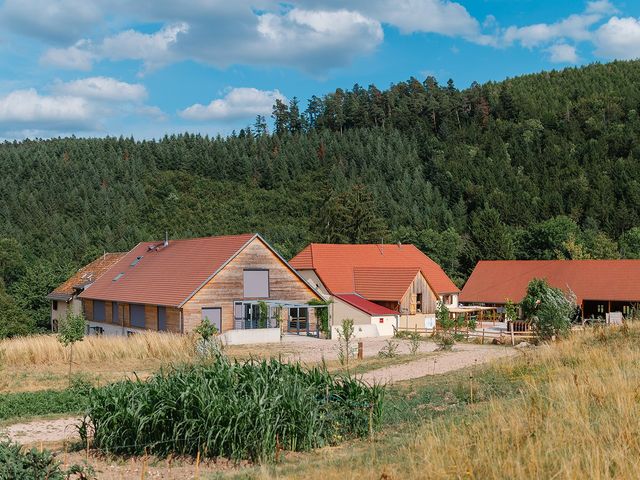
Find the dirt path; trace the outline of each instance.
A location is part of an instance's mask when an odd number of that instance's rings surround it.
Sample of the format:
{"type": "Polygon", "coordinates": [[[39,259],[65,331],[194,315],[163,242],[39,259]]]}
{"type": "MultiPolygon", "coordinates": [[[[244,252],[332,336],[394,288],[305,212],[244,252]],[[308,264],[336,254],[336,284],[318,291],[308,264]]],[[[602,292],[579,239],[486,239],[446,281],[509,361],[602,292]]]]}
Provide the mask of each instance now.
{"type": "Polygon", "coordinates": [[[392,383],[436,374],[440,374],[460,369],[476,364],[483,364],[501,358],[517,355],[517,350],[513,348],[470,344],[472,345],[458,345],[450,352],[441,352],[430,357],[402,364],[382,368],[365,373],[362,377],[364,381],[371,383],[392,383]]]}
{"type": "Polygon", "coordinates": [[[13,440],[24,445],[35,445],[40,443],[61,442],[66,440],[75,441],[79,439],[78,432],[76,426],[79,422],[78,417],[67,417],[67,418],[40,420],[23,423],[14,424],[0,429],[0,431],[8,436],[13,440]]]}

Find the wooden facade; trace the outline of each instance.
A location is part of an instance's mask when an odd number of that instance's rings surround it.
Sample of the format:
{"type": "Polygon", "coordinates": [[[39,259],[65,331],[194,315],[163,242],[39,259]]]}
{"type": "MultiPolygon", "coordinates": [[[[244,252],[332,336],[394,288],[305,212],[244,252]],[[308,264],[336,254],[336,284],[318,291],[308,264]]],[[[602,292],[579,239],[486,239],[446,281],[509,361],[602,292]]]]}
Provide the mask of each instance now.
{"type": "MultiPolygon", "coordinates": [[[[180,307],[165,307],[166,317],[166,331],[188,333],[197,327],[203,319],[203,309],[221,309],[222,332],[234,329],[234,302],[254,303],[261,301],[272,303],[306,304],[313,299],[322,299],[307,284],[257,236],[180,307]],[[268,271],[268,297],[244,297],[244,270],[268,271]]],[[[105,321],[98,323],[132,329],[141,328],[131,325],[131,305],[126,303],[117,303],[119,313],[117,323],[111,322],[114,302],[105,301],[105,321]]],[[[150,330],[158,330],[158,305],[144,305],[144,328],[150,330]]],[[[83,298],[83,306],[85,317],[89,322],[97,322],[93,317],[93,300],[83,298]]],[[[311,330],[316,330],[315,309],[308,308],[308,323],[311,330]]],[[[283,308],[279,318],[286,330],[289,318],[288,308],[283,308]]]]}
{"type": "MultiPolygon", "coordinates": [[[[202,308],[221,308],[223,332],[234,328],[234,302],[241,301],[265,301],[298,303],[305,304],[312,299],[321,299],[318,295],[306,284],[279,258],[257,237],[189,300],[183,306],[184,328],[186,332],[190,331],[202,321],[202,308]],[[268,270],[269,286],[269,294],[267,298],[244,297],[243,276],[245,269],[260,270],[268,270]]],[[[314,309],[309,309],[310,321],[315,327],[314,309]]],[[[288,312],[283,312],[282,322],[287,322],[288,312]]]]}
{"type": "Polygon", "coordinates": [[[371,298],[371,301],[402,314],[416,315],[417,314],[431,314],[435,313],[437,306],[438,298],[435,293],[431,288],[422,273],[418,272],[416,276],[403,296],[400,303],[389,301],[379,301],[371,298]]]}
{"type": "MultiPolygon", "coordinates": [[[[93,318],[93,304],[94,300],[88,299],[82,299],[85,319],[89,322],[103,323],[110,326],[117,327],[121,327],[125,329],[137,329],[142,328],[131,324],[131,304],[116,302],[104,301],[105,309],[105,322],[99,322],[93,318]],[[112,322],[114,305],[117,305],[118,311],[117,322],[112,322]]],[[[165,307],[166,326],[165,331],[177,333],[181,333],[180,309],[175,307],[165,307]]],[[[144,329],[153,330],[158,330],[158,306],[154,305],[144,305],[144,329]]]]}

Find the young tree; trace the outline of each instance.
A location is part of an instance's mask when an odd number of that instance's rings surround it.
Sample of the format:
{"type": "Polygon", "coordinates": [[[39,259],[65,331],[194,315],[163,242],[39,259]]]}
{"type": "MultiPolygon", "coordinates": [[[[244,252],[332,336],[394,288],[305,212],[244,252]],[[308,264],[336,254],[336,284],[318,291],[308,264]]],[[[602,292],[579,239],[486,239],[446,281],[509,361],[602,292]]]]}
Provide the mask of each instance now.
{"type": "Polygon", "coordinates": [[[545,279],[534,279],[528,284],[527,293],[521,304],[522,312],[525,319],[531,322],[533,328],[542,339],[550,339],[554,336],[564,336],[570,331],[571,323],[576,311],[575,299],[566,296],[562,290],[550,286],[545,279]]]}
{"type": "Polygon", "coordinates": [[[69,379],[69,384],[71,384],[71,375],[73,360],[73,348],[75,343],[83,340],[85,334],[86,322],[84,316],[81,314],[76,314],[70,311],[69,310],[66,316],[59,320],[58,329],[58,339],[65,347],[69,347],[69,371],[68,375],[69,379]]]}

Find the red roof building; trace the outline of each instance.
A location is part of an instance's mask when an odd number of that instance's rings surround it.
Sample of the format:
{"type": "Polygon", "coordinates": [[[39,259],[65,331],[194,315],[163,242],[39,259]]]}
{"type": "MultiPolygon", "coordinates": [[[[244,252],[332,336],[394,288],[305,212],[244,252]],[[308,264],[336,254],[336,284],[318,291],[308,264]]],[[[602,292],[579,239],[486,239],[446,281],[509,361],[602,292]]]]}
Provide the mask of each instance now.
{"type": "MultiPolygon", "coordinates": [[[[333,310],[335,323],[340,323],[345,316],[353,313],[341,311],[342,304],[347,304],[360,310],[364,314],[357,320],[362,323],[377,322],[373,317],[383,313],[372,313],[376,310],[371,304],[383,308],[386,313],[393,312],[397,315],[408,316],[433,315],[438,301],[444,301],[448,304],[456,304],[459,291],[440,266],[414,246],[409,244],[391,244],[387,245],[369,244],[362,245],[352,244],[314,244],[309,245],[291,260],[291,265],[328,297],[332,297],[335,306],[333,310]]],[[[422,327],[422,319],[415,325],[422,327]]]]}
{"type": "Polygon", "coordinates": [[[640,302],[640,260],[533,260],[529,261],[480,261],[475,268],[465,285],[460,295],[460,301],[469,304],[503,305],[508,299],[517,304],[524,298],[529,282],[534,279],[545,279],[551,285],[575,296],[577,304],[582,307],[583,313],[586,318],[601,316],[612,311],[628,312],[631,305],[640,302]]]}
{"type": "Polygon", "coordinates": [[[291,260],[291,265],[298,270],[314,270],[330,292],[344,293],[357,291],[356,282],[368,279],[369,287],[376,288],[379,293],[388,292],[391,286],[389,282],[399,281],[408,286],[405,282],[411,272],[415,275],[419,271],[423,274],[429,285],[437,295],[457,294],[459,290],[439,265],[412,244],[391,244],[387,245],[371,244],[358,245],[354,244],[310,244],[291,260]]]}
{"type": "MultiPolygon", "coordinates": [[[[320,295],[258,234],[236,235],[140,243],[124,255],[80,294],[85,315],[91,327],[102,333],[127,334],[144,329],[187,333],[193,330],[206,318],[222,333],[233,331],[271,327],[278,342],[280,337],[279,325],[303,334],[318,332],[315,311],[307,304],[311,300],[321,300],[320,295]],[[266,319],[263,303],[267,305],[266,319]]],[[[236,338],[241,335],[236,332],[226,339],[236,338]]],[[[272,334],[263,332],[262,337],[272,334]]]]}

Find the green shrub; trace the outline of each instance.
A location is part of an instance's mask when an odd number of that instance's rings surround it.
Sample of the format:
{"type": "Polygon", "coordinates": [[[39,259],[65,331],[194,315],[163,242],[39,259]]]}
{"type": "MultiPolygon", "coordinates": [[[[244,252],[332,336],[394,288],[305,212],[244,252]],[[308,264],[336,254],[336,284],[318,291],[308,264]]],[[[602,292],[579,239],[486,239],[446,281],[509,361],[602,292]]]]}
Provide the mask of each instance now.
{"type": "Polygon", "coordinates": [[[55,459],[51,452],[47,450],[39,451],[35,449],[24,451],[21,445],[6,440],[0,441],[0,479],[31,480],[64,480],[72,477],[73,478],[85,479],[94,478],[94,472],[91,467],[84,465],[73,465],[66,471],[62,470],[59,463],[55,459]]]}
{"type": "Polygon", "coordinates": [[[326,308],[316,308],[315,313],[318,324],[318,329],[326,338],[330,338],[329,315],[329,309],[330,301],[325,301],[316,299],[312,299],[308,302],[310,306],[311,305],[323,306],[326,305],[326,308]]]}
{"type": "Polygon", "coordinates": [[[93,445],[109,453],[122,454],[141,454],[145,452],[161,456],[176,454],[197,455],[259,461],[273,461],[279,450],[303,451],[336,443],[343,439],[367,435],[370,428],[376,428],[381,418],[384,390],[380,385],[371,387],[349,376],[333,376],[320,367],[305,371],[299,364],[284,364],[274,360],[237,362],[221,357],[216,361],[206,364],[178,367],[159,373],[145,381],[123,381],[93,390],[89,396],[89,405],[80,432],[85,440],[87,431],[95,431],[93,445]]]}
{"type": "Polygon", "coordinates": [[[397,356],[397,350],[399,346],[398,342],[392,339],[388,339],[386,342],[384,347],[377,353],[380,358],[393,358],[397,356]]]}
{"type": "Polygon", "coordinates": [[[561,336],[566,334],[570,331],[572,318],[575,314],[576,308],[575,302],[571,298],[567,298],[560,289],[552,287],[543,279],[534,279],[528,284],[527,293],[521,304],[523,315],[526,320],[530,321],[534,330],[543,339],[549,339],[556,335],[561,336]]]}

